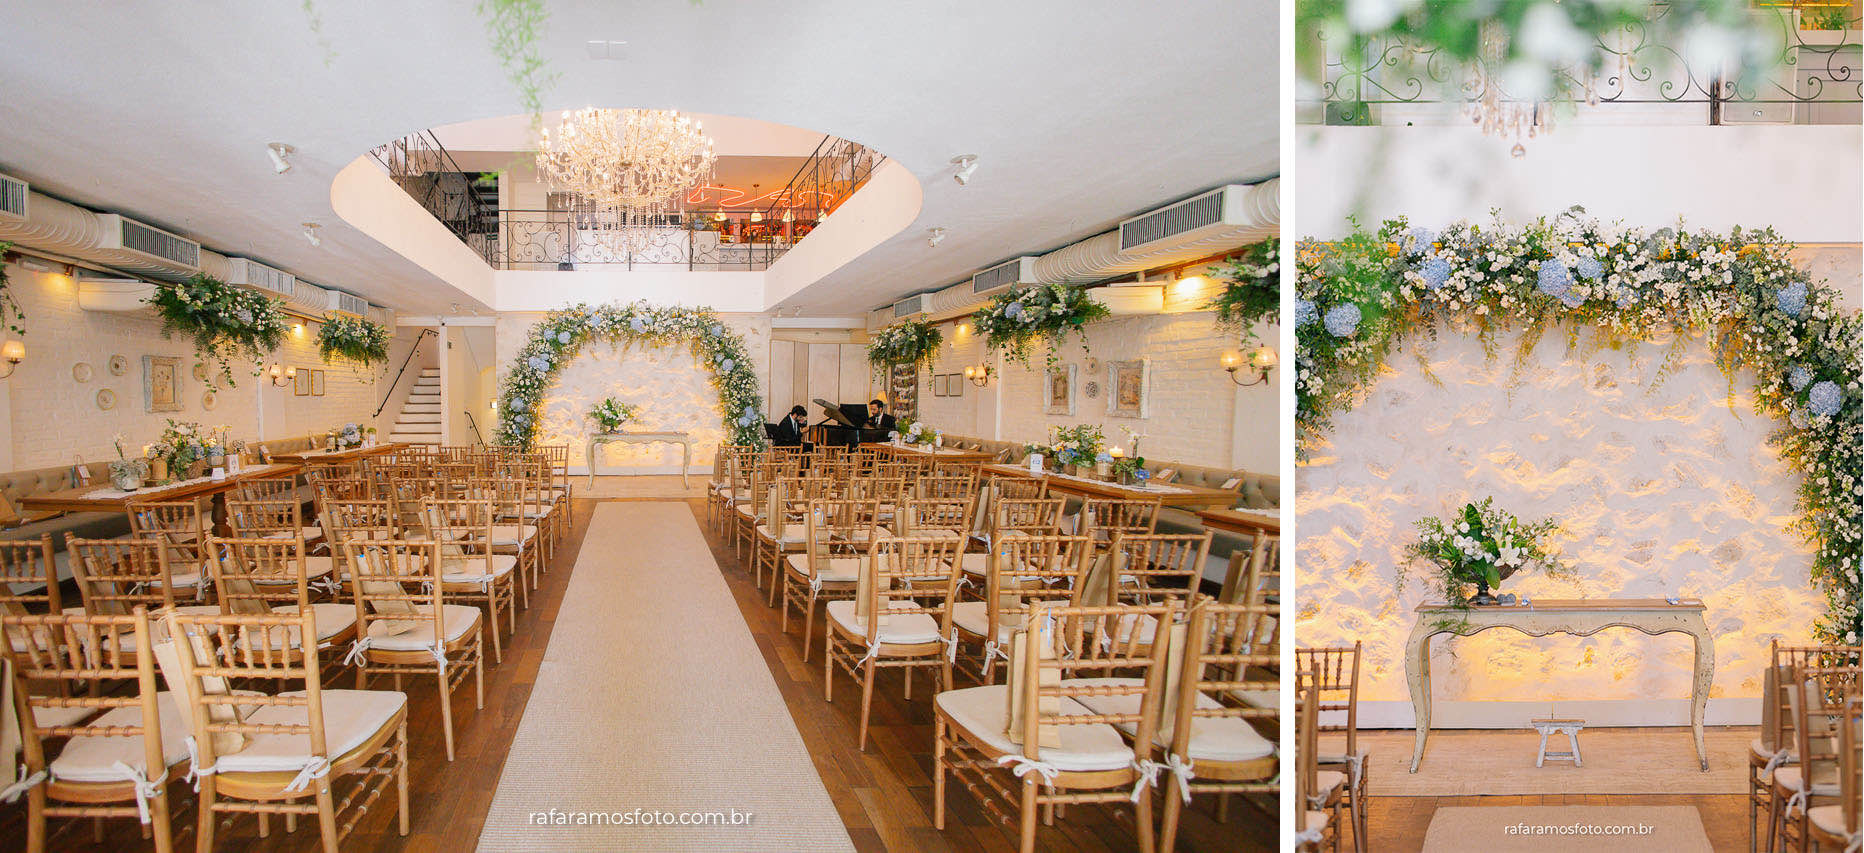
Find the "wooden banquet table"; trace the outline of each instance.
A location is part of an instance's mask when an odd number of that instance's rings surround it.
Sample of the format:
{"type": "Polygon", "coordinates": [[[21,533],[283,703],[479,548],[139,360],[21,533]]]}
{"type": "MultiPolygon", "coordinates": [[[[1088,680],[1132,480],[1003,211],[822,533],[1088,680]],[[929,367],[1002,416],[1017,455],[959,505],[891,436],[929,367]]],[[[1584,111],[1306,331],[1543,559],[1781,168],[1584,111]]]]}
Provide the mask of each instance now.
{"type": "Polygon", "coordinates": [[[413,446],[408,443],[389,442],[385,444],[334,451],[322,450],[310,450],[293,453],[275,453],[270,455],[274,462],[301,463],[345,462],[364,460],[380,456],[389,455],[413,446]]]}
{"type": "Polygon", "coordinates": [[[1242,498],[1236,491],[1199,486],[1163,484],[1157,485],[1132,486],[1059,473],[1032,474],[1027,467],[1004,464],[984,465],[981,470],[993,476],[1043,480],[1049,492],[1061,492],[1086,497],[1149,501],[1158,501],[1165,506],[1197,508],[1208,507],[1228,507],[1242,498]]]}
{"type": "Polygon", "coordinates": [[[935,468],[944,465],[955,465],[974,466],[988,462],[994,458],[994,454],[982,451],[972,451],[955,448],[936,448],[928,451],[916,445],[895,445],[891,443],[867,443],[864,447],[878,450],[887,455],[905,459],[930,459],[935,468]]]}
{"type": "Polygon", "coordinates": [[[256,465],[218,479],[201,477],[160,486],[148,486],[126,494],[105,483],[97,483],[19,498],[20,507],[29,509],[66,512],[126,512],[130,501],[174,501],[219,494],[232,490],[242,481],[250,478],[276,476],[301,470],[302,465],[274,463],[267,465],[256,465]]]}
{"type": "Polygon", "coordinates": [[[1279,509],[1239,508],[1197,510],[1197,514],[1207,528],[1222,530],[1240,535],[1246,538],[1252,538],[1259,533],[1280,536],[1279,509]]]}
{"type": "Polygon", "coordinates": [[[1424,754],[1431,718],[1429,639],[1440,632],[1464,637],[1492,628],[1507,627],[1535,637],[1558,633],[1585,637],[1611,627],[1629,627],[1653,636],[1675,632],[1690,634],[1694,641],[1694,677],[1691,700],[1691,724],[1695,749],[1702,771],[1708,769],[1704,739],[1703,718],[1714,670],[1713,638],[1706,625],[1705,606],[1700,599],[1680,598],[1673,604],[1667,599],[1536,599],[1525,605],[1473,606],[1465,610],[1438,603],[1425,603],[1416,608],[1417,620],[1407,642],[1405,656],[1407,681],[1416,719],[1416,741],[1410,769],[1415,774],[1424,754]]]}

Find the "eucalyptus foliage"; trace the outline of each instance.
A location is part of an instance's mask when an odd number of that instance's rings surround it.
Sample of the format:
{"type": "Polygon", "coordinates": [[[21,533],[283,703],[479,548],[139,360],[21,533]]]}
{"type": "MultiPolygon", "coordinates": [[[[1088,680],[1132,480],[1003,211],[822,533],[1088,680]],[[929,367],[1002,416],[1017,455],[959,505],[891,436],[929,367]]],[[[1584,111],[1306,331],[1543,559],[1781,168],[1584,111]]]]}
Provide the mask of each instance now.
{"type": "Polygon", "coordinates": [[[1545,332],[1564,327],[1569,357],[1582,359],[1604,347],[1632,348],[1662,337],[1673,338],[1654,379],[1659,382],[1679,364],[1689,337],[1703,337],[1729,384],[1730,403],[1737,373],[1756,379],[1755,409],[1782,421],[1770,441],[1802,475],[1794,530],[1816,546],[1810,575],[1828,605],[1814,632],[1828,642],[1858,643],[1860,547],[1864,545],[1864,423],[1860,417],[1860,349],[1864,344],[1864,315],[1840,308],[1837,290],[1793,266],[1788,244],[1770,229],[1718,232],[1664,228],[1653,231],[1602,224],[1575,210],[1525,226],[1454,224],[1438,234],[1394,218],[1375,231],[1359,227],[1341,241],[1302,241],[1297,255],[1297,425],[1302,455],[1325,435],[1333,416],[1356,405],[1404,340],[1447,328],[1476,334],[1494,359],[1499,331],[1522,330],[1514,380],[1545,332]]]}
{"type": "Polygon", "coordinates": [[[163,322],[162,332],[165,339],[181,333],[191,339],[199,356],[218,365],[220,379],[233,387],[232,361],[239,360],[260,364],[282,343],[286,328],[281,301],[256,292],[231,285],[203,273],[179,283],[159,285],[147,300],[156,310],[163,322]]]}
{"type": "Polygon", "coordinates": [[[923,366],[930,369],[944,338],[937,325],[918,320],[906,320],[886,327],[875,334],[867,349],[867,357],[871,364],[879,368],[894,364],[923,366]]]}
{"type": "Polygon", "coordinates": [[[338,358],[346,358],[365,368],[373,364],[386,362],[391,335],[386,327],[365,318],[333,314],[323,322],[318,333],[318,345],[321,358],[326,364],[338,358]]]}
{"type": "Polygon", "coordinates": [[[1047,343],[1047,362],[1052,365],[1058,362],[1057,350],[1065,337],[1071,333],[1082,339],[1085,352],[1085,324],[1111,316],[1108,308],[1090,298],[1085,289],[1052,282],[1011,290],[997,296],[974,317],[974,324],[990,349],[1003,351],[1010,360],[1027,365],[1035,343],[1040,340],[1047,343]]]}

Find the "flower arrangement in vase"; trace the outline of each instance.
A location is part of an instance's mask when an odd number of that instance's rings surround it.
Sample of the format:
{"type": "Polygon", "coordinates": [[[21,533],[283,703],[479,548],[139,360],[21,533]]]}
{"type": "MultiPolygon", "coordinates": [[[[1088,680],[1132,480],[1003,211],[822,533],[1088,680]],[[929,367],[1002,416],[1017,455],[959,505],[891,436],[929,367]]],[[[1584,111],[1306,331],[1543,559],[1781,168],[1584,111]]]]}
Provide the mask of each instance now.
{"type": "Polygon", "coordinates": [[[196,462],[206,460],[212,451],[220,447],[220,439],[197,423],[167,419],[164,431],[155,443],[146,448],[146,455],[155,463],[151,467],[157,470],[156,479],[162,479],[164,474],[175,479],[185,479],[196,462]]]}
{"type": "Polygon", "coordinates": [[[357,423],[347,423],[340,427],[332,430],[333,441],[335,449],[348,449],[361,446],[363,442],[363,434],[362,429],[357,423]]]}
{"type": "Polygon", "coordinates": [[[596,422],[602,434],[611,434],[617,432],[621,426],[636,419],[639,414],[636,405],[623,403],[613,398],[605,398],[594,406],[587,415],[596,422]]]}
{"type": "Polygon", "coordinates": [[[1069,428],[1054,427],[1052,444],[1054,457],[1058,463],[1077,470],[1097,465],[1105,449],[1105,438],[1100,425],[1082,424],[1069,428]]]}
{"type": "Polygon", "coordinates": [[[1550,577],[1570,578],[1573,571],[1556,557],[1549,538],[1560,529],[1555,521],[1524,522],[1509,512],[1493,507],[1493,497],[1466,504],[1448,519],[1429,517],[1417,520],[1418,539],[1406,547],[1407,563],[1400,567],[1398,579],[1402,586],[1408,565],[1428,563],[1438,568],[1442,594],[1454,608],[1512,602],[1495,598],[1490,591],[1504,580],[1530,565],[1537,565],[1550,577]],[[1470,583],[1478,587],[1476,597],[1469,598],[1466,588],[1470,583]]]}
{"type": "Polygon", "coordinates": [[[113,443],[119,458],[108,463],[108,468],[113,486],[124,492],[132,492],[142,487],[144,481],[148,475],[148,465],[144,459],[131,459],[126,456],[123,449],[124,436],[120,433],[113,437],[113,443]]]}
{"type": "Polygon", "coordinates": [[[905,443],[926,446],[934,446],[942,444],[942,433],[921,421],[913,421],[903,426],[891,433],[891,437],[899,439],[905,443]]]}

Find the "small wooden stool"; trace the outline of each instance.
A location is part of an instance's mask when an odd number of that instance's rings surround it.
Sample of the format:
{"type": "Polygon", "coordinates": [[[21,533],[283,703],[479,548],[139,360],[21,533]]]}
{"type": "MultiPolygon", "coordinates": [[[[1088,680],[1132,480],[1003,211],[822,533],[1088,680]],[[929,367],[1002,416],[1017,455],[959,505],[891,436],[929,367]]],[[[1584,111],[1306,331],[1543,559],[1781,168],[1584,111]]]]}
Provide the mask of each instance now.
{"type": "Polygon", "coordinates": [[[1576,766],[1583,766],[1577,739],[1578,732],[1584,728],[1584,720],[1575,718],[1535,718],[1530,723],[1540,733],[1540,743],[1536,763],[1537,768],[1542,767],[1547,759],[1563,760],[1570,759],[1576,766]],[[1569,740],[1570,752],[1549,752],[1547,748],[1548,737],[1555,733],[1564,733],[1569,740]]]}

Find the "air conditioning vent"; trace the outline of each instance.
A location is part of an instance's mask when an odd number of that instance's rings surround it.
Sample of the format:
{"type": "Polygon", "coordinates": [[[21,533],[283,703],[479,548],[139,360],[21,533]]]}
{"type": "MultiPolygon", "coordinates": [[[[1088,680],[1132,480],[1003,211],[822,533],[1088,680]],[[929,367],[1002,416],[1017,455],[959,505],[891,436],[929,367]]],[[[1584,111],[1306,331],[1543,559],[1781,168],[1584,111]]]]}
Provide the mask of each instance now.
{"type": "Polygon", "coordinates": [[[27,217],[27,205],[30,188],[26,182],[0,174],[0,220],[9,220],[24,221],[27,217]]]}
{"type": "Polygon", "coordinates": [[[130,268],[160,278],[180,280],[200,271],[201,244],[117,214],[98,214],[102,232],[96,249],[110,258],[112,265],[130,268]]]}
{"type": "Polygon", "coordinates": [[[365,299],[341,291],[329,290],[328,294],[327,311],[361,317],[367,314],[369,306],[365,299]]]}
{"type": "Polygon", "coordinates": [[[893,315],[895,319],[902,319],[927,313],[929,294],[917,294],[896,302],[893,307],[893,315]]]}
{"type": "Polygon", "coordinates": [[[395,312],[391,309],[384,307],[377,306],[370,308],[366,318],[388,329],[392,332],[395,327],[395,312]]]}
{"type": "Polygon", "coordinates": [[[329,291],[312,283],[300,279],[294,281],[292,294],[286,300],[286,309],[311,317],[320,317],[328,310],[329,300],[329,291]]]}
{"type": "Polygon", "coordinates": [[[257,289],[279,297],[289,299],[295,295],[294,286],[296,282],[295,276],[249,259],[239,258],[229,258],[227,283],[257,289]]]}
{"type": "Polygon", "coordinates": [[[972,277],[973,296],[987,296],[1016,285],[1036,283],[1035,265],[1038,258],[1032,256],[1024,256],[1007,261],[980,271],[972,277]]]}
{"type": "Polygon", "coordinates": [[[1147,247],[1152,244],[1183,241],[1201,229],[1244,224],[1243,201],[1247,188],[1241,185],[1229,185],[1175,204],[1124,221],[1119,225],[1120,247],[1122,252],[1147,247]]]}

